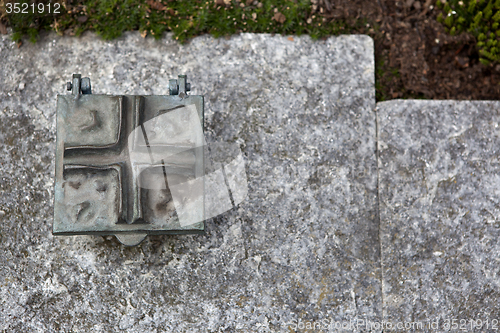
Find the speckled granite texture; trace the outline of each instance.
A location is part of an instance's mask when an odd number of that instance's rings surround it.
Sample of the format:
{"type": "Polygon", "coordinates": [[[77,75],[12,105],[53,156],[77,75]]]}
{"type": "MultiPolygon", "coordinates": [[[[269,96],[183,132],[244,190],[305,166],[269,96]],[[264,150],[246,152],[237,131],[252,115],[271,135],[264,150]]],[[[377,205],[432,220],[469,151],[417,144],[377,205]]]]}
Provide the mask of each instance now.
{"type": "Polygon", "coordinates": [[[381,226],[384,310],[384,319],[392,321],[410,320],[426,322],[439,320],[439,331],[445,331],[446,320],[456,319],[458,325],[465,324],[466,331],[496,332],[500,327],[500,159],[500,102],[432,101],[396,101],[377,103],[379,185],[381,226]],[[490,327],[471,329],[471,320],[490,320],[490,327]],[[497,324],[495,331],[491,324],[495,319],[497,324]]]}
{"type": "MultiPolygon", "coordinates": [[[[307,36],[295,37],[243,34],[227,40],[203,36],[182,47],[168,35],[160,41],[142,39],[138,33],[128,33],[113,42],[104,42],[89,33],[80,38],[61,38],[53,34],[45,35],[35,46],[26,42],[20,50],[5,36],[0,36],[0,160],[2,173],[0,177],[0,330],[26,332],[104,332],[287,331],[291,321],[346,320],[361,318],[379,320],[382,314],[377,187],[373,42],[368,36],[343,36],[315,42],[307,36]],[[65,92],[64,85],[74,72],[90,76],[95,94],[167,94],[168,79],[187,73],[194,95],[205,95],[207,142],[223,141],[239,143],[246,159],[249,188],[247,200],[237,208],[207,222],[207,235],[150,237],[138,247],[125,248],[112,237],[77,236],[52,237],[56,94],[65,92]]],[[[494,229],[495,222],[483,228],[494,229]]]]}

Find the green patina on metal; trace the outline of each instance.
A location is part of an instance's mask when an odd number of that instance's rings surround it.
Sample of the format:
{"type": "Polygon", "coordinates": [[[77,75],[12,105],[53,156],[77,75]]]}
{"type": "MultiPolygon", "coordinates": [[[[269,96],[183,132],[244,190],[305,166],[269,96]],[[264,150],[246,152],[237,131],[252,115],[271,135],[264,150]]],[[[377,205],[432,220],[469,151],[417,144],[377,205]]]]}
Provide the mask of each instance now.
{"type": "MultiPolygon", "coordinates": [[[[193,96],[186,94],[191,89],[184,74],[169,82],[170,95],[156,96],[123,95],[117,96],[92,94],[90,80],[74,73],[72,82],[68,82],[67,88],[73,92],[67,95],[58,95],[57,106],[57,136],[55,195],[53,235],[115,235],[125,245],[137,245],[149,234],[181,234],[204,233],[204,221],[182,226],[179,221],[167,180],[167,173],[183,182],[202,176],[203,166],[203,151],[192,147],[202,147],[204,110],[203,96],[193,96]],[[189,122],[189,114],[186,110],[196,110],[195,117],[199,117],[200,136],[182,133],[193,129],[182,127],[189,122]],[[163,153],[171,151],[170,158],[155,159],[159,148],[163,153]],[[167,118],[159,116],[165,114],[173,115],[175,110],[179,116],[167,118]],[[182,138],[172,142],[172,136],[182,138]]],[[[203,203],[196,208],[203,215],[203,203]]]]}

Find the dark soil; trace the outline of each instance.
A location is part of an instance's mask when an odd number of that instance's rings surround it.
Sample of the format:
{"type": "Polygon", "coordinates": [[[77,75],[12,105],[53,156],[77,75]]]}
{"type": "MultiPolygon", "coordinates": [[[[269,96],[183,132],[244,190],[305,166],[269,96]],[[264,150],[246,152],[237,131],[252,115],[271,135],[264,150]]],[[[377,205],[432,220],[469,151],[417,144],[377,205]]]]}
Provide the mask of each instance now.
{"type": "Polygon", "coordinates": [[[366,24],[360,31],[374,37],[375,42],[377,89],[377,100],[383,100],[399,98],[449,99],[466,100],[498,100],[500,96],[500,64],[485,66],[480,63],[475,38],[466,34],[452,37],[446,33],[443,25],[436,21],[439,10],[435,5],[436,0],[419,1],[411,0],[398,1],[382,0],[319,0],[318,14],[331,19],[344,19],[353,24],[360,19],[366,19],[366,24]]]}

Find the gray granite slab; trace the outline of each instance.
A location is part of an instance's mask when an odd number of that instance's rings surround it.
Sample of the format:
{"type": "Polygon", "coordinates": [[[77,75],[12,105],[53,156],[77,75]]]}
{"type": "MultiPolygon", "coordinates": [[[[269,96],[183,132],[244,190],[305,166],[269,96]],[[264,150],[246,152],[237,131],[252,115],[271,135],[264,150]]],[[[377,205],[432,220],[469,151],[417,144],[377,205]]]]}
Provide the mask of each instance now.
{"type": "Polygon", "coordinates": [[[439,329],[421,331],[446,331],[447,320],[455,319],[459,329],[463,327],[468,331],[494,332],[500,329],[500,129],[500,102],[434,101],[397,100],[377,104],[377,109],[381,229],[383,281],[384,319],[393,322],[404,321],[439,322],[439,329]],[[470,320],[490,320],[490,326],[475,326],[470,320]],[[495,331],[491,324],[495,319],[497,324],[495,331]]]}
{"type": "Polygon", "coordinates": [[[160,331],[289,331],[288,323],[325,320],[347,321],[362,317],[374,321],[381,318],[380,253],[378,239],[378,206],[375,150],[374,75],[373,41],[368,36],[342,36],[314,42],[307,36],[295,37],[243,34],[227,40],[203,36],[182,47],[168,35],[159,41],[141,38],[139,33],[128,33],[113,42],[102,41],[90,33],[78,38],[63,38],[52,34],[44,35],[36,45],[26,43],[19,49],[5,36],[0,36],[0,159],[2,174],[0,180],[0,331],[103,331],[153,332],[160,331]],[[187,73],[194,95],[205,95],[207,142],[225,141],[239,144],[244,154],[249,187],[247,199],[237,208],[207,222],[207,235],[153,236],[137,247],[124,247],[113,237],[80,236],[52,237],[56,94],[65,93],[64,85],[74,72],[91,77],[94,94],[166,94],[169,79],[187,73]]]}

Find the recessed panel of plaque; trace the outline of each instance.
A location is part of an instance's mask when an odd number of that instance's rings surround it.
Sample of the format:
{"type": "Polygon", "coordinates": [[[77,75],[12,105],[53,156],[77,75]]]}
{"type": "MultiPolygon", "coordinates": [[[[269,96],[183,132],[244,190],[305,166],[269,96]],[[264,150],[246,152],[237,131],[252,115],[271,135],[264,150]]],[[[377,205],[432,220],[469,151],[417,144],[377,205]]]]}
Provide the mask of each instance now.
{"type": "Polygon", "coordinates": [[[196,181],[203,178],[205,142],[203,132],[203,96],[187,95],[190,87],[184,74],[169,82],[169,96],[146,96],[128,95],[116,96],[91,94],[90,80],[75,74],[66,87],[73,93],[66,95],[58,95],[57,106],[57,134],[55,196],[53,235],[115,235],[125,245],[135,245],[149,234],[184,234],[204,232],[204,211],[203,182],[196,181]],[[179,218],[178,212],[190,212],[186,217],[185,213],[179,218]]]}

